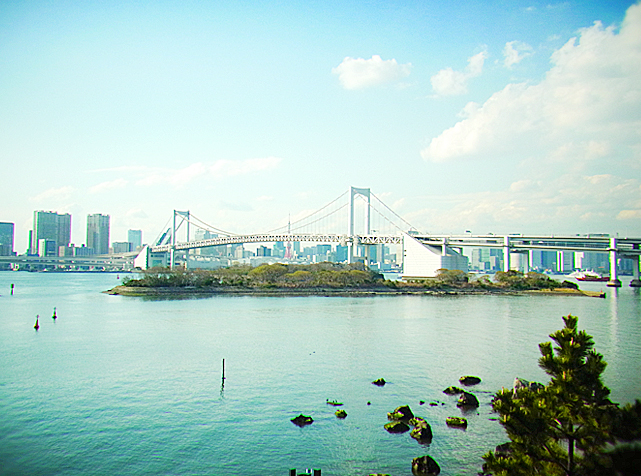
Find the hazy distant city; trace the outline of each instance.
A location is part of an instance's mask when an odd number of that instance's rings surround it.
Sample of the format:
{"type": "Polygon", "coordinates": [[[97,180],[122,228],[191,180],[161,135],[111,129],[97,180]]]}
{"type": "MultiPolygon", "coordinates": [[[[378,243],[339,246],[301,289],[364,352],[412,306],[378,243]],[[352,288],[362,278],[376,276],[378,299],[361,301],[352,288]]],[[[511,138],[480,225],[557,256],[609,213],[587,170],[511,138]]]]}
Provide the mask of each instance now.
{"type": "MultiPolygon", "coordinates": [[[[97,213],[86,215],[86,234],[84,243],[78,244],[71,241],[71,214],[51,211],[34,211],[32,228],[29,232],[28,249],[23,252],[14,250],[14,223],[0,222],[0,256],[80,258],[77,263],[67,261],[58,265],[45,264],[36,260],[28,263],[15,263],[5,260],[0,264],[1,270],[16,270],[39,271],[43,270],[108,271],[118,270],[120,265],[104,266],[83,262],[82,258],[127,256],[132,260],[145,246],[142,229],[131,229],[127,231],[126,241],[110,241],[110,216],[97,213]]],[[[216,268],[240,264],[256,266],[264,263],[285,262],[291,263],[348,262],[349,248],[338,244],[319,244],[303,247],[300,242],[279,242],[256,245],[251,250],[240,244],[210,246],[176,254],[176,263],[187,268],[216,268]]],[[[611,272],[608,252],[590,252],[531,250],[528,254],[511,253],[509,268],[526,272],[530,270],[553,273],[569,273],[575,270],[592,270],[602,275],[611,272]]],[[[382,272],[402,272],[403,259],[397,245],[355,246],[354,259],[382,272]]],[[[503,249],[466,247],[461,255],[462,262],[457,264],[457,268],[477,273],[492,273],[504,269],[503,249]]],[[[620,274],[632,274],[635,259],[620,258],[618,266],[620,274]]],[[[149,266],[169,266],[167,253],[151,254],[149,266]]],[[[190,238],[194,240],[206,240],[218,237],[217,233],[197,228],[190,238]]],[[[167,242],[167,232],[151,243],[157,245],[167,242]]]]}

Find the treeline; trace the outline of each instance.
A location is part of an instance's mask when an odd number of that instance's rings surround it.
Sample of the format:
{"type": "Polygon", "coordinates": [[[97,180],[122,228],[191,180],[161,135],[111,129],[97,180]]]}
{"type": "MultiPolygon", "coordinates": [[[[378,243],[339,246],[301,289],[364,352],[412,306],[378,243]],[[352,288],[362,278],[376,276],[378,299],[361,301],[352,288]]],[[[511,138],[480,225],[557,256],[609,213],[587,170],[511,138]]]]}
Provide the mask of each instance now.
{"type": "Polygon", "coordinates": [[[248,265],[239,265],[213,270],[170,270],[166,268],[152,268],[142,272],[142,276],[137,279],[126,278],[122,284],[131,287],[186,287],[205,288],[226,286],[272,288],[377,288],[385,287],[398,289],[465,290],[528,290],[566,288],[577,288],[576,284],[568,281],[560,282],[538,273],[529,273],[525,275],[518,271],[497,272],[492,279],[487,275],[472,280],[469,274],[458,270],[439,269],[436,277],[415,279],[407,282],[385,280],[381,274],[368,268],[361,263],[349,264],[324,262],[310,265],[300,265],[276,263],[252,267],[248,265]]]}
{"type": "Polygon", "coordinates": [[[138,279],[123,280],[123,285],[133,287],[195,287],[199,288],[225,286],[256,287],[309,288],[319,287],[342,288],[361,288],[385,286],[389,282],[384,280],[383,276],[359,263],[353,264],[346,264],[325,262],[311,265],[294,265],[278,263],[272,264],[264,264],[257,267],[252,267],[248,265],[239,265],[213,270],[170,270],[166,268],[154,268],[144,271],[142,276],[138,279]]]}
{"type": "MultiPolygon", "coordinates": [[[[566,280],[562,282],[555,280],[544,274],[533,272],[525,274],[519,271],[512,270],[505,272],[500,271],[496,273],[492,279],[487,275],[480,276],[478,279],[471,281],[468,273],[458,270],[451,270],[441,269],[435,278],[430,278],[433,284],[443,286],[450,286],[462,288],[469,287],[483,289],[534,290],[542,290],[562,288],[566,288],[579,289],[577,284],[566,280]]],[[[426,285],[431,281],[426,280],[426,285]]]]}

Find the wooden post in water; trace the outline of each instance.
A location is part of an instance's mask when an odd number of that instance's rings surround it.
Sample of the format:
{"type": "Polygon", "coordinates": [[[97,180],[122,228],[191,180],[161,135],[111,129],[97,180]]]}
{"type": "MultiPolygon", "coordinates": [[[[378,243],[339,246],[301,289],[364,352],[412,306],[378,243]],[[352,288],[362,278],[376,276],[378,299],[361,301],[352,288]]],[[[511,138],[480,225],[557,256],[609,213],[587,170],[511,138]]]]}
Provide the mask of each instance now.
{"type": "Polygon", "coordinates": [[[225,360],[223,357],[222,362],[222,377],[223,383],[224,385],[225,375],[225,360]]]}
{"type": "Polygon", "coordinates": [[[13,296],[14,290],[14,285],[12,282],[11,287],[11,296],[13,296]]]}

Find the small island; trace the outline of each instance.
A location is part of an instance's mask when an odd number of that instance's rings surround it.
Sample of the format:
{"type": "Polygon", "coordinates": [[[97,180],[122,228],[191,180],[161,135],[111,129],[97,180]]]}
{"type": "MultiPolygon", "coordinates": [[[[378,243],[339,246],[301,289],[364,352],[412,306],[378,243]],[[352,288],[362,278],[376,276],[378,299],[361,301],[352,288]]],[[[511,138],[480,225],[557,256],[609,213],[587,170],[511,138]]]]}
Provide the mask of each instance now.
{"type": "Polygon", "coordinates": [[[123,284],[105,292],[112,295],[137,296],[164,296],[234,294],[238,295],[325,296],[360,296],[418,294],[447,295],[472,294],[514,294],[533,293],[575,295],[597,297],[605,297],[602,293],[579,290],[577,284],[567,281],[559,282],[543,274],[531,272],[526,274],[517,271],[497,272],[492,280],[487,274],[474,279],[464,271],[440,269],[436,277],[430,278],[413,279],[408,281],[386,280],[383,275],[359,263],[351,264],[324,262],[310,265],[282,264],[266,264],[255,267],[239,265],[213,270],[197,269],[193,270],[157,268],[142,271],[139,279],[125,278],[123,284]]]}

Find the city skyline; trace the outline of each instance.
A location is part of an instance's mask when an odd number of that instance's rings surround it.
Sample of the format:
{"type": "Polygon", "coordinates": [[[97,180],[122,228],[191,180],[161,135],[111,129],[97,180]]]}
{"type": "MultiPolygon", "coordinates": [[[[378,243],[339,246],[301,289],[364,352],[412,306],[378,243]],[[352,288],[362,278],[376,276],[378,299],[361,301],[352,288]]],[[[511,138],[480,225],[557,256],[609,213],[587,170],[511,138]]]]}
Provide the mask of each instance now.
{"type": "MultiPolygon", "coordinates": [[[[637,2],[584,2],[445,5],[437,2],[311,4],[285,1],[277,6],[255,2],[204,4],[159,2],[153,5],[16,3],[0,5],[0,61],[5,65],[0,80],[0,155],[4,167],[0,221],[15,223],[14,250],[26,251],[34,210],[51,210],[81,218],[98,210],[111,217],[111,239],[125,240],[128,229],[141,229],[148,243],[160,234],[173,209],[189,210],[215,226],[237,233],[268,231],[317,209],[352,185],[369,187],[419,231],[435,233],[606,233],[641,237],[641,84],[641,5],[637,2]]],[[[77,241],[86,234],[82,220],[72,220],[72,239],[77,241]]]]}

